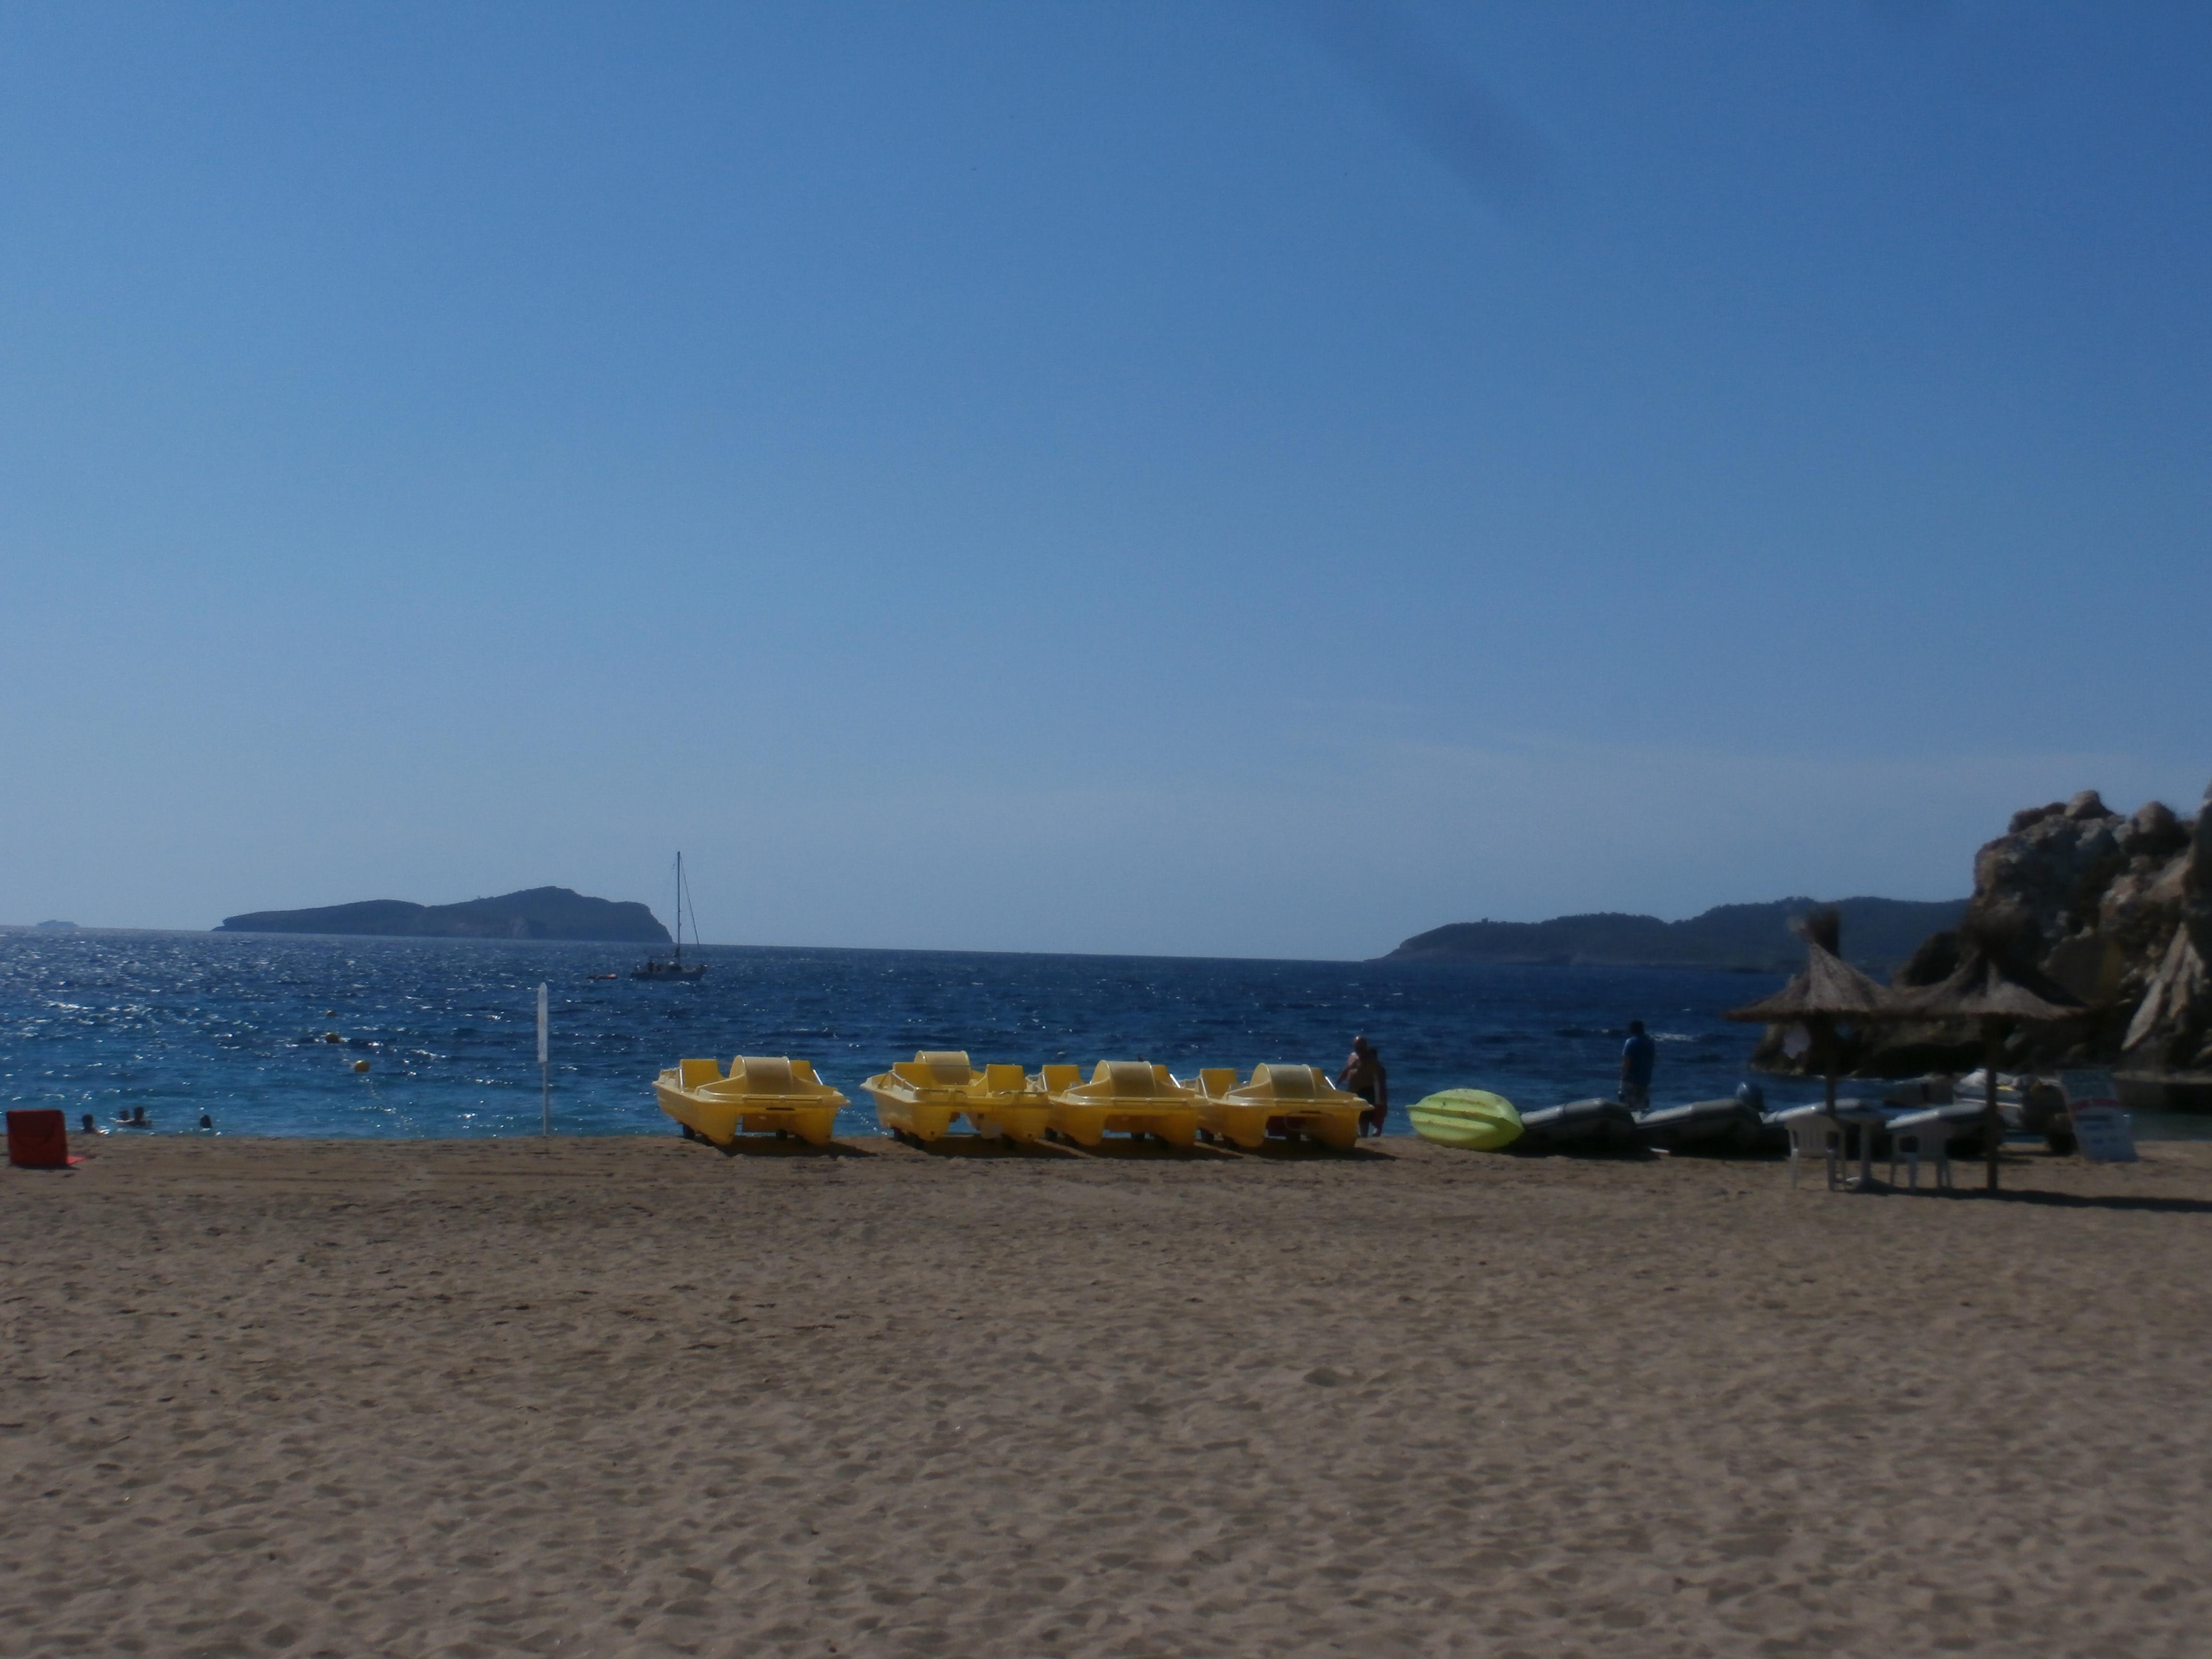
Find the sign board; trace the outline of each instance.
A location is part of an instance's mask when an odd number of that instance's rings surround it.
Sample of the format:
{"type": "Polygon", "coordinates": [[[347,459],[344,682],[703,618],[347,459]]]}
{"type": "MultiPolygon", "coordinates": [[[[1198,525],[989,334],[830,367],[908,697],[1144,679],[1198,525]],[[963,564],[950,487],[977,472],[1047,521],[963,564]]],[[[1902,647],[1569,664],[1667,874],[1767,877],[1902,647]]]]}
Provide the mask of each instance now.
{"type": "Polygon", "coordinates": [[[542,981],[538,988],[537,1005],[537,1060],[542,1067],[549,1062],[549,987],[542,981]]]}
{"type": "Polygon", "coordinates": [[[2061,1083],[2079,1149],[2086,1160],[2100,1164],[2138,1161],[2132,1137],[2132,1118],[2122,1109],[2112,1074],[2104,1072],[2069,1072],[2061,1073],[2061,1083]]]}

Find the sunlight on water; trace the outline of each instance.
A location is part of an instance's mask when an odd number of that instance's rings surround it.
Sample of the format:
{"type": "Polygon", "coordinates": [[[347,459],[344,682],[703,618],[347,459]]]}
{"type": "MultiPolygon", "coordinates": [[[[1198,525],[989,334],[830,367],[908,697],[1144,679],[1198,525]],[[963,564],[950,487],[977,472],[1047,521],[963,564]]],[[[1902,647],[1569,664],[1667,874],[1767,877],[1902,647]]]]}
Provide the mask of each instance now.
{"type": "MultiPolygon", "coordinates": [[[[629,981],[634,949],[605,945],[196,935],[0,937],[0,1094],[9,1106],[50,1105],[100,1119],[143,1105],[158,1131],[186,1130],[207,1112],[227,1134],[428,1137],[535,1133],[539,1120],[533,995],[540,979],[552,986],[555,1125],[565,1133],[672,1133],[648,1086],[657,1070],[687,1054],[785,1054],[808,1058],[855,1103],[838,1132],[875,1132],[860,1079],[923,1048],[966,1048],[975,1058],[1027,1063],[1143,1057],[1188,1074],[1199,1066],[1293,1060],[1338,1067],[1356,1031],[1374,1038],[1391,1070],[1394,1132],[1405,1132],[1404,1106],[1439,1087],[1487,1086],[1529,1108],[1613,1091],[1625,1021],[1644,1017],[1662,1044],[1656,1105],[1728,1094],[1741,1079],[1757,1029],[1726,1024],[1720,1011],[1772,990],[1775,977],[1682,971],[710,948],[705,980],[684,985],[629,981]]],[[[1767,1079],[1770,1104],[1814,1095],[1802,1084],[1767,1079]]]]}

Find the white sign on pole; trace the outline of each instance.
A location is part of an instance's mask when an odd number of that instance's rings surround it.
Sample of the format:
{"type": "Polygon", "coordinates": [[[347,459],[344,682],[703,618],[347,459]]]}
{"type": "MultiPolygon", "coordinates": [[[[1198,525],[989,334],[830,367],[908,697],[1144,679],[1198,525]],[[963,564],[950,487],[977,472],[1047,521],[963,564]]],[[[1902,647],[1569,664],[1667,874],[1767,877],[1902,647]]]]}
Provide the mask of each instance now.
{"type": "Polygon", "coordinates": [[[537,993],[537,1061],[543,1066],[549,1063],[549,986],[542,981],[537,993]]]}
{"type": "Polygon", "coordinates": [[[2112,1163],[2138,1161],[2132,1135],[2132,1117],[2122,1109],[2112,1074],[2103,1072],[2069,1072],[2061,1073],[2061,1083],[2079,1149],[2086,1161],[2112,1163]]]}

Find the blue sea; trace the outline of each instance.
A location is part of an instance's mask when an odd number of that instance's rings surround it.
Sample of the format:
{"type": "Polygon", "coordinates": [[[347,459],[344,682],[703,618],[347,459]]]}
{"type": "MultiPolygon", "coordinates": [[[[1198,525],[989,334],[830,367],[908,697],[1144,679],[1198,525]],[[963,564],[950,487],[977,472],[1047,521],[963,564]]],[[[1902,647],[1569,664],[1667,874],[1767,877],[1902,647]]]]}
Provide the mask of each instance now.
{"type": "MultiPolygon", "coordinates": [[[[975,1059],[1040,1063],[1143,1057],[1179,1072],[1274,1060],[1341,1066],[1353,1034],[1369,1034],[1390,1068],[1393,1132],[1406,1132],[1405,1106],[1450,1085],[1492,1088],[1527,1109],[1614,1091],[1626,1021],[1642,1017],[1661,1045],[1655,1104],[1728,1095],[1742,1079],[1757,1028],[1726,1024],[1721,1012],[1772,990],[1776,976],[1674,970],[706,947],[707,976],[689,984],[631,981],[638,947],[566,944],[227,935],[15,933],[0,936],[0,1097],[8,1107],[54,1106],[101,1120],[143,1105],[157,1132],[191,1130],[204,1113],[228,1135],[409,1138],[537,1133],[541,1109],[534,1016],[537,986],[550,987],[552,1115],[557,1133],[672,1133],[650,1092],[653,1074],[681,1056],[781,1053],[805,1058],[854,1101],[840,1133],[878,1132],[860,1080],[923,1048],[965,1048],[975,1059]]],[[[1771,1103],[1816,1097],[1818,1086],[1765,1079],[1771,1103]]]]}
{"type": "MultiPolygon", "coordinates": [[[[785,1054],[805,1058],[855,1102],[838,1125],[844,1136],[878,1133],[861,1080],[922,1048],[965,1048],[976,1059],[1026,1064],[1145,1057],[1178,1072],[1279,1060],[1340,1066],[1354,1033],[1369,1034],[1390,1069],[1392,1133],[1409,1132],[1404,1109],[1426,1093],[1454,1085],[1493,1089],[1527,1109],[1614,1091],[1626,1020],[1642,1017],[1659,1042],[1655,1105],[1727,1096],[1744,1079],[1758,1028],[1726,1023],[1722,1012],[1776,989],[1780,976],[1671,969],[1232,960],[706,946],[704,979],[683,984],[632,981],[637,946],[253,935],[14,932],[0,935],[0,1103],[113,1116],[143,1106],[156,1133],[192,1132],[204,1113],[227,1135],[428,1138],[537,1133],[541,1113],[534,1012],[538,983],[550,987],[552,1112],[556,1133],[673,1133],[650,1091],[654,1073],[682,1056],[785,1054]]],[[[1762,1077],[1770,1107],[1819,1098],[1818,1082],[1762,1077]]],[[[2212,1121],[2139,1117],[2138,1135],[2197,1138],[2212,1121]]]]}

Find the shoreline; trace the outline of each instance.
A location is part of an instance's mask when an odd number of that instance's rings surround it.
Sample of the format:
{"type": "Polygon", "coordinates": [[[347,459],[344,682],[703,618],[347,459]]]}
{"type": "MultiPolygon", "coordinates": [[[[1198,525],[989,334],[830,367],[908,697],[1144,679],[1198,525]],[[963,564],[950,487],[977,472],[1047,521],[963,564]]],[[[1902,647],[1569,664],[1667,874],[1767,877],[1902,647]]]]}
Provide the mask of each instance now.
{"type": "MultiPolygon", "coordinates": [[[[899,1185],[987,1170],[1027,1176],[1153,1181],[1278,1178],[1325,1184],[1334,1178],[1401,1178],[1416,1187],[1471,1185],[1506,1191],[1565,1186],[1629,1194],[1662,1192],[1669,1181],[1731,1181],[1806,1196],[1821,1182],[1810,1168],[1792,1189],[1785,1157],[1723,1157],[1655,1151],[1640,1157],[1470,1152],[1399,1133],[1360,1140],[1350,1152],[1272,1140],[1255,1152],[1218,1143],[1179,1151],[1133,1139],[1110,1139],[1097,1149],[1041,1142],[1022,1146],[957,1134],[927,1149],[884,1135],[841,1137],[823,1149],[756,1134],[729,1149],[686,1140],[663,1122],[648,1133],[527,1133],[409,1138],[229,1134],[197,1131],[112,1132],[92,1140],[71,1132],[70,1170],[23,1170],[0,1164],[0,1194],[30,1201],[46,1187],[95,1176],[101,1190],[160,1193],[209,1182],[211,1190],[253,1191],[263,1179],[368,1178],[406,1168],[411,1178],[562,1182],[571,1179],[678,1182],[688,1189],[720,1179],[746,1181],[749,1170],[867,1171],[899,1185]]],[[[2193,1198],[2201,1182],[2212,1218],[2212,1143],[2150,1141],[2136,1164],[2099,1164],[2024,1142],[2007,1143],[1999,1203],[2060,1202],[2123,1206],[2136,1199],[2193,1198]]],[[[1870,1195],[1863,1201],[1948,1205],[1991,1200],[1978,1188],[1979,1154],[1953,1159],[1962,1177],[1954,1192],[1906,1191],[1870,1195]]]]}
{"type": "Polygon", "coordinates": [[[936,1157],[890,1143],[842,1156],[723,1155],[670,1136],[409,1142],[156,1137],[108,1140],[71,1174],[0,1170],[9,1370],[0,1380],[0,1656],[95,1651],[912,1655],[1565,1652],[1629,1656],[1996,1650],[2033,1655],[2185,1652],[2212,1610],[2212,1432],[2201,1409],[2212,1308],[2200,1263],[2212,1217],[2212,1148],[2157,1145],[2134,1167],[2008,1158],[2003,1198],[1833,1195],[1772,1163],[1516,1161],[1392,1137],[1340,1157],[936,1157]]]}
{"type": "MultiPolygon", "coordinates": [[[[1360,1140],[1350,1152],[1275,1140],[1255,1152],[1218,1143],[1178,1151],[1138,1140],[1110,1139],[1097,1149],[1043,1142],[1021,1146],[958,1134],[926,1149],[883,1135],[841,1137],[823,1149],[757,1134],[728,1150],[685,1139],[663,1122],[650,1132],[419,1137],[289,1136],[178,1131],[70,1136],[71,1155],[83,1160],[66,1171],[0,1167],[0,1192],[27,1200],[46,1185],[100,1176],[115,1190],[163,1192],[175,1181],[211,1181],[225,1189],[250,1190],[265,1176],[292,1179],[308,1169],[358,1164],[351,1174],[363,1178],[403,1166],[460,1178],[563,1181],[587,1170],[591,1178],[681,1182],[686,1188],[720,1178],[744,1181],[747,1170],[870,1170],[900,1183],[984,1170],[1031,1176],[1153,1180],[1278,1177],[1316,1182],[1391,1172],[1417,1187],[1472,1185],[1503,1190],[1563,1185],[1627,1194],[1663,1191],[1665,1182],[1710,1177],[1808,1194],[1820,1178],[1809,1170],[1792,1190],[1785,1157],[1723,1157],[1656,1151],[1641,1157],[1469,1152],[1399,1133],[1360,1140]]],[[[2212,1217],[2212,1143],[2154,1140],[2135,1164],[2100,1164],[2023,1142],[2008,1142],[2000,1202],[2048,1200],[2121,1204],[2131,1197],[2191,1196],[2201,1179],[2212,1217]]],[[[1929,1190],[1869,1195],[1908,1204],[1980,1202],[1979,1154],[1953,1162],[1976,1179],[1946,1194],[1929,1190]]]]}

